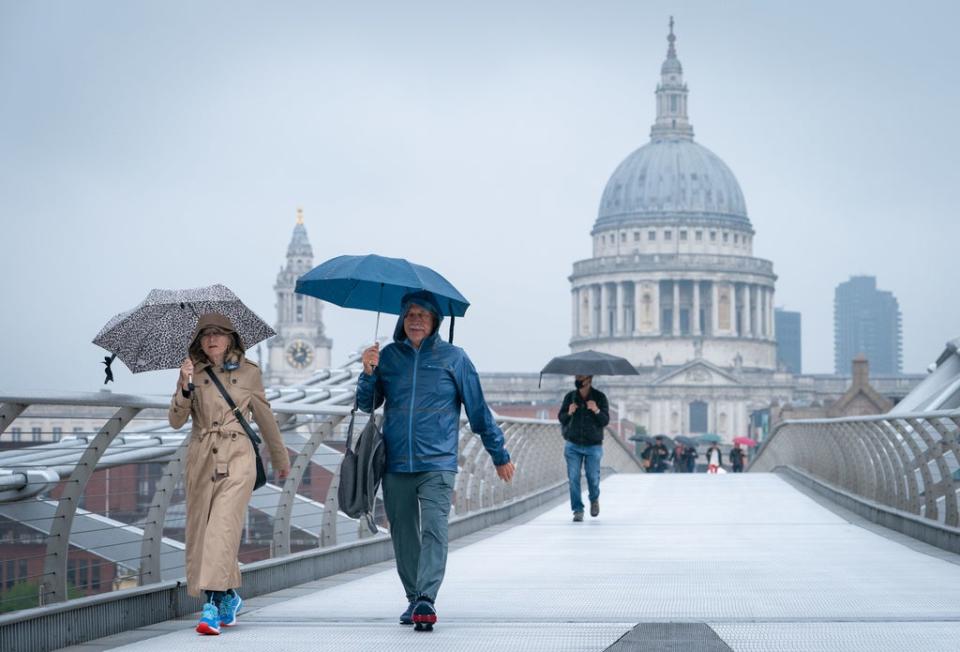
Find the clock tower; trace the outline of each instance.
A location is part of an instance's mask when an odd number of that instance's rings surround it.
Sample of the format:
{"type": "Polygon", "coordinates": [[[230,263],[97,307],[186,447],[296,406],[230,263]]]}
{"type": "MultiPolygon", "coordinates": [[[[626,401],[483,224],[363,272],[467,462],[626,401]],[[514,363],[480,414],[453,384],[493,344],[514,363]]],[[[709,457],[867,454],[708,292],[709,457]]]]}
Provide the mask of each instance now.
{"type": "Polygon", "coordinates": [[[269,353],[266,376],[268,385],[281,385],[296,384],[308,378],[317,370],[329,367],[332,341],[325,336],[322,315],[323,304],[320,300],[293,292],[297,278],[313,268],[313,255],[304,224],[302,208],[297,210],[297,220],[287,252],[286,265],[280,270],[274,288],[277,294],[277,320],[275,326],[277,334],[267,342],[269,353]]]}

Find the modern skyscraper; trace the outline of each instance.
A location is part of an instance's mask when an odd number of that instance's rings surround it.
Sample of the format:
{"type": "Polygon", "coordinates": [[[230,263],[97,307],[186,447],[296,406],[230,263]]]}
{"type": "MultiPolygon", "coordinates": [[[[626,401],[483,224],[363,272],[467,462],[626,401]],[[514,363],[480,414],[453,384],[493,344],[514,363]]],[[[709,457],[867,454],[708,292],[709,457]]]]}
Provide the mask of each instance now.
{"type": "Polygon", "coordinates": [[[835,292],[834,320],[835,326],[835,374],[846,374],[850,366],[851,360],[859,354],[865,355],[873,372],[879,374],[896,374],[902,372],[902,344],[901,315],[898,302],[891,292],[877,289],[875,276],[852,276],[849,281],[839,284],[835,292]]]}
{"type": "Polygon", "coordinates": [[[777,357],[778,367],[782,365],[787,371],[798,375],[802,373],[802,363],[801,312],[789,311],[776,307],[774,317],[777,343],[777,357]]]}

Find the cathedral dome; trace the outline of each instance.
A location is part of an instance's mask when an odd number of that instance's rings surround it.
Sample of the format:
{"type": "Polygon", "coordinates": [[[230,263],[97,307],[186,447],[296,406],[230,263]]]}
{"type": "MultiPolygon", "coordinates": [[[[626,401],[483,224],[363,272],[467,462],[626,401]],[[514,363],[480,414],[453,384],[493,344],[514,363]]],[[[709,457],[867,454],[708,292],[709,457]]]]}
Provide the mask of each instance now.
{"type": "Polygon", "coordinates": [[[656,140],[634,151],[619,165],[610,178],[602,195],[595,230],[627,221],[684,217],[732,219],[749,225],[743,194],[733,172],[716,154],[689,138],[656,140]]]}
{"type": "Polygon", "coordinates": [[[661,68],[661,79],[656,90],[656,119],[651,129],[651,142],[633,152],[619,165],[610,178],[602,195],[594,232],[646,221],[653,222],[674,221],[687,219],[723,221],[732,226],[751,229],[742,192],[730,168],[714,153],[695,142],[687,111],[688,91],[676,50],[676,41],[671,17],[667,56],[661,68]]]}

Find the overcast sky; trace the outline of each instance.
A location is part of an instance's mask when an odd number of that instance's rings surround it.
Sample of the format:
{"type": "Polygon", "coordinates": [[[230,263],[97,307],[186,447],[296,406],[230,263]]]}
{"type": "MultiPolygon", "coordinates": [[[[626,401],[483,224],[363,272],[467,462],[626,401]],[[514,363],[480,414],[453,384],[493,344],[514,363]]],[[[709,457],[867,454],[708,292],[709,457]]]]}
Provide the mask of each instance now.
{"type": "MultiPolygon", "coordinates": [[[[958,3],[943,2],[662,2],[195,2],[0,2],[0,391],[97,390],[102,382],[101,350],[89,342],[110,316],[139,302],[150,289],[225,283],[271,323],[276,321],[273,286],[301,206],[317,263],[336,255],[372,252],[409,258],[438,269],[473,302],[466,318],[457,322],[457,337],[482,371],[533,371],[569,348],[571,263],[591,256],[591,230],[605,183],[620,161],[648,140],[668,21],[673,14],[696,139],[726,161],[741,184],[756,235],[754,254],[774,262],[777,305],[802,312],[805,372],[833,371],[833,288],[853,274],[875,274],[880,288],[894,292],[903,312],[904,371],[921,371],[960,330],[960,303],[954,293],[960,224],[955,204],[960,175],[958,3]]],[[[374,315],[327,306],[325,320],[335,362],[373,338],[374,315]]],[[[168,392],[174,371],[132,375],[118,362],[114,391],[168,392]]]]}

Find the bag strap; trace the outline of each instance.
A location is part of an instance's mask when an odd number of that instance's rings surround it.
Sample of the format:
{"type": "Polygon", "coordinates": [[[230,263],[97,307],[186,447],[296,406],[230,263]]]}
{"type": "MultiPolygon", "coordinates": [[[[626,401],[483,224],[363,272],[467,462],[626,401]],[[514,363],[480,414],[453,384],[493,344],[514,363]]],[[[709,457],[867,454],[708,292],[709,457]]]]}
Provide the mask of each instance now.
{"type": "MultiPolygon", "coordinates": [[[[359,400],[358,393],[355,392],[355,397],[354,404],[351,410],[346,442],[346,449],[350,449],[352,444],[352,440],[354,429],[354,423],[356,411],[359,409],[358,402],[359,400]]],[[[370,418],[374,420],[378,395],[377,388],[377,381],[375,376],[374,378],[374,384],[372,409],[370,413],[370,418]]]]}
{"type": "Polygon", "coordinates": [[[213,371],[211,366],[207,366],[205,371],[210,377],[231,409],[235,417],[255,446],[259,446],[263,441],[257,436],[224,386],[213,371]]]}

